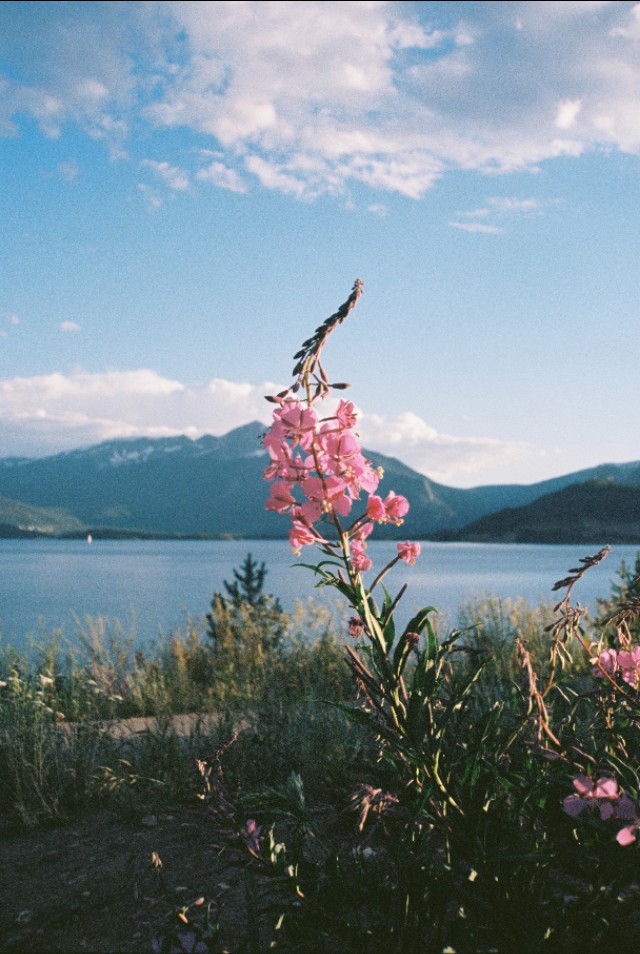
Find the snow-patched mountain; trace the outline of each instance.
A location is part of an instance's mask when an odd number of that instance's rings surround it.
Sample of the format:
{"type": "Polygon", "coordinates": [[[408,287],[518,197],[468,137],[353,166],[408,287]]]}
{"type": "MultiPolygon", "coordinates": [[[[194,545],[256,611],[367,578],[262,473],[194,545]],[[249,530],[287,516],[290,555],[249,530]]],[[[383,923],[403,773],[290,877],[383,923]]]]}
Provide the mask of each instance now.
{"type": "MultiPolygon", "coordinates": [[[[114,440],[40,459],[0,458],[0,495],[15,504],[52,511],[66,520],[58,524],[47,514],[39,518],[40,524],[62,534],[65,521],[70,521],[69,532],[101,528],[130,533],[255,537],[282,537],[288,532],[288,518],[264,511],[268,487],[261,475],[268,460],[260,442],[265,427],[256,421],[219,437],[205,436],[195,441],[183,436],[154,439],[145,438],[114,440]]],[[[509,508],[523,507],[550,493],[593,479],[640,486],[640,462],[616,465],[608,464],[530,485],[496,485],[465,489],[453,488],[430,480],[396,459],[367,451],[374,464],[384,467],[383,495],[392,489],[410,499],[411,510],[402,528],[380,528],[380,536],[427,537],[457,531],[487,515],[509,508]]],[[[30,526],[38,522],[31,511],[30,526]]],[[[24,530],[24,521],[15,524],[24,530]]]]}

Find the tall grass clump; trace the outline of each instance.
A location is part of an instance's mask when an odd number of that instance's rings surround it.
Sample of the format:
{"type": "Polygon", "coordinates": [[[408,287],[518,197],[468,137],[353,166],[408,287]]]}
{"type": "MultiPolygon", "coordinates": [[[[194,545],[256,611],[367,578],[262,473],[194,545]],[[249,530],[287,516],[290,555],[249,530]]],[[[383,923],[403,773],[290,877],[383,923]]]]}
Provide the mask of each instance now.
{"type": "Polygon", "coordinates": [[[637,921],[640,733],[640,649],[635,636],[640,604],[634,585],[608,607],[606,619],[591,621],[573,597],[585,573],[607,556],[608,547],[584,559],[556,584],[556,604],[537,608],[491,600],[462,610],[460,629],[440,631],[434,607],[426,606],[404,627],[396,626],[396,610],[406,587],[395,592],[389,580],[399,560],[411,565],[420,557],[421,544],[401,539],[389,565],[374,568],[366,543],[378,524],[400,527],[410,502],[390,489],[383,497],[378,490],[383,474],[363,456],[357,437],[357,409],[340,396],[347,384],[331,382],[322,362],[327,340],[358,303],[363,284],[356,282],[350,298],[305,341],[294,357],[293,385],[273,397],[273,422],[263,441],[270,458],[264,477],[272,483],[266,509],[289,515],[292,552],[315,554],[305,560],[317,586],[334,589],[349,606],[349,641],[344,652],[354,686],[349,699],[328,698],[329,708],[357,728],[363,743],[346,776],[348,787],[310,796],[303,770],[294,769],[285,783],[248,792],[234,774],[225,775],[233,744],[202,768],[211,812],[235,848],[244,846],[247,872],[253,886],[251,919],[261,916],[272,925],[264,946],[250,925],[251,950],[373,952],[583,951],[587,946],[613,944],[623,935],[635,950],[640,943],[637,921]]]}
{"type": "Polygon", "coordinates": [[[344,742],[352,735],[340,714],[321,719],[314,704],[321,698],[347,699],[351,680],[329,615],[319,604],[300,603],[293,614],[285,614],[273,600],[255,606],[248,602],[224,603],[216,595],[208,619],[193,618],[152,647],[136,648],[135,634],[99,616],[76,619],[76,641],[67,644],[60,633],[41,643],[33,642],[23,654],[5,646],[0,663],[0,816],[29,826],[64,817],[88,807],[112,805],[143,814],[168,801],[192,797],[197,759],[242,726],[242,734],[228,766],[247,786],[261,781],[276,784],[306,764],[320,787],[331,774],[332,763],[340,774],[353,751],[344,742]],[[218,639],[210,638],[213,626],[218,639]]]}

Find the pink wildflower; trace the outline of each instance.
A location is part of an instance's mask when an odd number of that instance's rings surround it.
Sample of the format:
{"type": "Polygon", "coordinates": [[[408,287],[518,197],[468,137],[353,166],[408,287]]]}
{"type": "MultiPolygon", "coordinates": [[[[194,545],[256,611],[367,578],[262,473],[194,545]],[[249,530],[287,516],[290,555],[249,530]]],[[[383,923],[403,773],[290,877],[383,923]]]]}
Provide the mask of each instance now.
{"type": "Polygon", "coordinates": [[[350,558],[353,569],[357,572],[364,572],[370,569],[372,565],[372,561],[367,557],[365,543],[361,540],[353,539],[350,544],[350,558]]]}
{"type": "Polygon", "coordinates": [[[575,818],[587,808],[592,808],[597,810],[602,821],[616,819],[627,823],[617,832],[616,839],[621,846],[627,846],[635,841],[640,822],[636,803],[625,793],[620,791],[616,780],[609,777],[602,777],[595,783],[585,775],[579,774],[572,781],[577,792],[563,799],[563,809],[575,818]]]}
{"type": "Polygon", "coordinates": [[[344,429],[349,429],[354,427],[357,422],[357,413],[354,404],[350,401],[340,400],[336,414],[336,417],[340,427],[344,429]]]}
{"type": "Polygon", "coordinates": [[[598,661],[598,665],[595,666],[593,672],[595,676],[602,677],[602,670],[612,675],[614,674],[618,666],[617,659],[617,653],[615,649],[608,649],[599,654],[598,661]]]}
{"type": "Polygon", "coordinates": [[[638,824],[635,824],[622,827],[617,834],[616,839],[621,846],[627,846],[633,843],[636,839],[636,833],[638,829],[638,824]]]}
{"type": "Polygon", "coordinates": [[[381,497],[374,495],[370,495],[367,502],[366,512],[369,519],[379,522],[385,522],[387,517],[385,507],[381,497]]]}
{"type": "Polygon", "coordinates": [[[402,519],[409,510],[409,503],[405,497],[390,491],[385,499],[384,503],[387,519],[391,522],[398,524],[402,523],[402,519]]]}
{"type": "Polygon", "coordinates": [[[595,805],[599,810],[601,819],[606,820],[612,816],[613,812],[610,803],[606,800],[618,798],[618,785],[614,778],[602,777],[595,783],[587,776],[580,774],[573,779],[573,784],[577,794],[568,795],[563,801],[563,810],[572,816],[578,816],[589,805],[595,805]]]}
{"type": "Polygon", "coordinates": [[[293,520],[292,526],[289,532],[289,540],[291,548],[295,555],[299,555],[303,546],[307,546],[321,541],[321,538],[310,529],[306,524],[299,520],[293,520]]]}
{"type": "Polygon", "coordinates": [[[334,476],[323,478],[310,476],[301,481],[300,485],[303,492],[310,502],[319,508],[319,513],[313,520],[317,519],[321,513],[334,511],[343,517],[351,511],[352,502],[345,492],[346,484],[340,477],[334,476]]]}
{"type": "Polygon", "coordinates": [[[629,651],[624,650],[618,653],[618,662],[622,675],[622,680],[636,690],[638,687],[638,680],[640,668],[640,647],[637,646],[629,651]]]}
{"type": "Polygon", "coordinates": [[[281,407],[274,411],[274,425],[273,430],[291,440],[294,447],[298,442],[306,450],[310,449],[318,420],[318,416],[313,408],[304,405],[298,400],[287,398],[281,407]]]}
{"type": "Polygon", "coordinates": [[[410,565],[414,565],[416,560],[420,556],[421,550],[421,543],[405,541],[405,542],[397,544],[398,553],[401,560],[410,565]]]}
{"type": "Polygon", "coordinates": [[[297,503],[291,492],[290,485],[282,481],[277,481],[272,486],[270,490],[270,494],[265,503],[265,508],[268,510],[283,513],[287,512],[297,503]]]}

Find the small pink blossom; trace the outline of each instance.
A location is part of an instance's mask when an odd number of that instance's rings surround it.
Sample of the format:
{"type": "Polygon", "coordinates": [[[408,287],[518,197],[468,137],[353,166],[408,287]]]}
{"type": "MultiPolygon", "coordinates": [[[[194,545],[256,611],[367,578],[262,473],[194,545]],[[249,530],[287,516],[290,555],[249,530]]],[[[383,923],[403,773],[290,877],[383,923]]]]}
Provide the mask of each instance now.
{"type": "Polygon", "coordinates": [[[599,654],[598,663],[594,668],[594,675],[598,676],[602,676],[602,670],[612,675],[614,674],[618,666],[617,659],[617,653],[615,649],[608,649],[599,654]]]}
{"type": "Polygon", "coordinates": [[[639,826],[638,822],[630,825],[625,826],[619,830],[616,836],[616,839],[620,845],[624,847],[629,845],[636,841],[636,836],[639,826]]]}
{"type": "Polygon", "coordinates": [[[385,522],[387,518],[385,507],[382,498],[376,495],[370,495],[367,502],[366,512],[369,519],[379,522],[385,522]]]}
{"type": "Polygon", "coordinates": [[[421,543],[405,541],[405,542],[397,544],[398,553],[401,560],[402,560],[409,565],[414,565],[416,560],[420,556],[421,550],[421,543]]]}
{"type": "Polygon", "coordinates": [[[349,429],[354,427],[357,422],[357,413],[354,404],[350,401],[340,400],[336,414],[336,417],[340,427],[344,429],[349,429]]]}
{"type": "Polygon", "coordinates": [[[618,653],[618,663],[622,673],[622,680],[633,688],[638,688],[638,679],[640,672],[640,647],[637,646],[628,651],[625,650],[618,653]]]}
{"type": "Polygon", "coordinates": [[[306,524],[299,520],[293,520],[291,529],[289,531],[289,540],[291,548],[295,555],[299,555],[302,547],[311,545],[322,540],[319,536],[312,531],[306,524]]]}
{"type": "Polygon", "coordinates": [[[302,490],[308,500],[319,505],[322,512],[330,513],[332,509],[341,516],[346,516],[351,510],[352,502],[345,492],[346,486],[345,481],[335,475],[323,478],[310,476],[304,479],[300,484],[302,490]]]}
{"type": "Polygon", "coordinates": [[[573,817],[577,817],[587,808],[597,810],[602,821],[616,819],[627,823],[618,832],[616,838],[620,845],[626,846],[636,841],[636,833],[640,826],[636,803],[625,793],[620,791],[615,779],[603,776],[595,782],[587,776],[579,774],[572,780],[576,793],[568,796],[563,801],[563,810],[573,817]]]}
{"type": "MultiPolygon", "coordinates": [[[[274,421],[280,424],[286,438],[292,441],[294,447],[298,442],[306,450],[310,449],[318,419],[317,415],[314,409],[305,405],[301,402],[291,398],[287,398],[281,407],[274,412],[274,421]]],[[[280,428],[273,428],[278,432],[280,428]]]]}
{"type": "Polygon", "coordinates": [[[599,656],[593,672],[596,677],[603,675],[603,671],[613,677],[619,675],[624,682],[634,689],[638,689],[640,678],[640,645],[627,650],[606,649],[599,656]]]}
{"type": "Polygon", "coordinates": [[[387,519],[391,522],[398,524],[402,523],[402,520],[409,509],[409,503],[405,497],[390,491],[385,499],[384,503],[387,519]]]}
{"type": "Polygon", "coordinates": [[[355,538],[350,544],[350,558],[353,569],[357,572],[364,572],[368,570],[372,567],[372,562],[366,555],[364,542],[355,538]]]}
{"type": "Polygon", "coordinates": [[[270,494],[265,503],[265,509],[281,513],[287,512],[297,503],[291,492],[291,486],[283,481],[277,481],[271,487],[270,494]]]}

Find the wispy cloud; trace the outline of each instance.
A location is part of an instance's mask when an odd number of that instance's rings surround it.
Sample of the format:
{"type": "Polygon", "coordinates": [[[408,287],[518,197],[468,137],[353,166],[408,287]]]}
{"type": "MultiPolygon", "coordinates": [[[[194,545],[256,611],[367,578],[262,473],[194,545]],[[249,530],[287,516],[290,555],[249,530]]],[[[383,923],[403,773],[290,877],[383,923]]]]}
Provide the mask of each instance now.
{"type": "MultiPolygon", "coordinates": [[[[258,185],[305,200],[323,193],[342,195],[358,185],[419,200],[451,168],[494,174],[529,169],[557,156],[578,156],[592,149],[640,153],[640,56],[640,12],[632,3],[528,3],[455,5],[447,23],[433,21],[438,5],[379,2],[212,2],[118,5],[58,5],[50,28],[31,36],[31,66],[12,60],[4,78],[0,127],[15,133],[24,114],[34,118],[46,136],[62,136],[68,123],[77,123],[94,139],[104,142],[113,156],[125,157],[131,128],[168,131],[160,140],[166,153],[144,163],[173,192],[185,191],[191,181],[240,192],[258,185]],[[215,158],[198,160],[195,147],[187,170],[170,144],[172,129],[194,134],[199,148],[208,142],[215,158]],[[462,6],[465,19],[454,20],[462,6]]],[[[7,50],[18,47],[18,20],[5,14],[7,50]]]]}
{"type": "MultiPolygon", "coordinates": [[[[271,409],[263,396],[279,390],[279,385],[269,381],[259,385],[216,378],[197,386],[164,377],[147,368],[125,372],[58,374],[0,380],[0,444],[5,455],[34,456],[59,451],[118,437],[187,435],[194,438],[206,433],[219,435],[254,420],[269,424],[271,409]]],[[[371,450],[398,457],[411,466],[435,479],[445,481],[482,472],[489,465],[529,457],[533,450],[526,444],[481,437],[471,438],[440,434],[418,415],[408,412],[393,417],[361,412],[358,430],[363,444],[371,450]]]]}
{"type": "Polygon", "coordinates": [[[448,226],[471,233],[488,234],[500,234],[505,230],[497,226],[478,222],[450,221],[448,226]]]}
{"type": "Polygon", "coordinates": [[[80,325],[74,321],[66,320],[61,322],[58,326],[61,331],[67,333],[71,333],[80,331],[80,325]]]}
{"type": "Polygon", "coordinates": [[[450,221],[448,226],[472,233],[500,234],[506,231],[505,224],[510,217],[521,216],[537,216],[542,214],[543,204],[538,200],[530,198],[504,197],[489,197],[485,206],[466,211],[458,211],[456,220],[450,221]],[[493,222],[487,221],[493,218],[493,222]],[[496,220],[502,224],[496,224],[496,220]]]}
{"type": "Polygon", "coordinates": [[[189,187],[189,176],[184,170],[165,161],[160,162],[148,159],[144,159],[141,164],[142,167],[150,170],[172,190],[177,191],[186,191],[189,187]]]}

